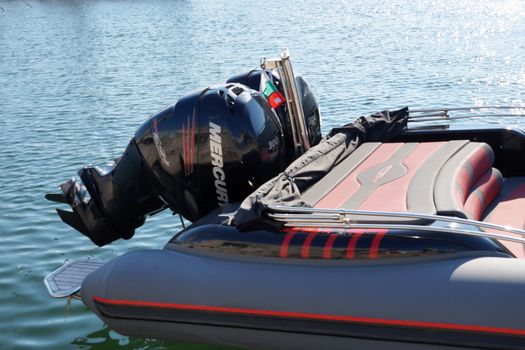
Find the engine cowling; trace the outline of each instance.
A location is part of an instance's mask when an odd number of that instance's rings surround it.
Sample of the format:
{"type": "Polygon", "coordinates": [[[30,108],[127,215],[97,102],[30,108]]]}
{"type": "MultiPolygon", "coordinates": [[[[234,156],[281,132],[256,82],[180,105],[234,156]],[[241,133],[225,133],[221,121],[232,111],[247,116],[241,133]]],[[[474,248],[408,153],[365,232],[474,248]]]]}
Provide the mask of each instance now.
{"type": "Polygon", "coordinates": [[[230,83],[212,86],[202,91],[186,95],[173,106],[167,108],[152,117],[140,127],[135,136],[135,140],[153,179],[152,187],[172,209],[192,221],[198,219],[219,206],[242,199],[285,167],[283,130],[280,120],[261,94],[243,85],[230,83]]]}

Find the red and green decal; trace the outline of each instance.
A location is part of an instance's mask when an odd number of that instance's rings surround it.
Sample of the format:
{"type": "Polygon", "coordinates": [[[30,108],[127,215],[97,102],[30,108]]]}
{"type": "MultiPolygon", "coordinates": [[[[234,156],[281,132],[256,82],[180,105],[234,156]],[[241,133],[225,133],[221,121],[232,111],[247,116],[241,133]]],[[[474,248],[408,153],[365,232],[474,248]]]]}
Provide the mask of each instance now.
{"type": "Polygon", "coordinates": [[[275,109],[277,108],[285,102],[285,98],[277,89],[275,85],[269,78],[266,73],[266,72],[262,71],[261,77],[260,90],[264,96],[268,101],[271,107],[275,109]]]}

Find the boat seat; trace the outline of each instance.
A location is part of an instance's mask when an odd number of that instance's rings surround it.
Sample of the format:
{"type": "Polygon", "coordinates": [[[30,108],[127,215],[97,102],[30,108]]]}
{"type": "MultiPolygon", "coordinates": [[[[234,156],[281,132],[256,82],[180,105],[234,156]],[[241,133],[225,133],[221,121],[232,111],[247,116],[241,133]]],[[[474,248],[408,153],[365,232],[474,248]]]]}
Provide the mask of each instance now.
{"type": "MultiPolygon", "coordinates": [[[[494,153],[488,144],[463,140],[452,140],[454,141],[410,143],[364,143],[303,194],[303,200],[313,206],[320,208],[335,208],[377,211],[390,211],[445,215],[483,221],[525,229],[525,217],[522,213],[525,206],[525,177],[515,177],[504,179],[499,171],[492,167],[494,162],[494,153]]],[[[501,241],[515,256],[525,258],[525,248],[523,244],[501,241]]],[[[410,223],[425,223],[425,220],[420,220],[397,218],[377,218],[373,221],[382,221],[410,223]]],[[[366,218],[355,216],[353,220],[360,221],[366,218]]],[[[369,222],[372,217],[366,217],[369,222]]]]}
{"type": "Polygon", "coordinates": [[[492,167],[494,159],[493,151],[487,144],[465,140],[454,141],[409,143],[364,143],[338,165],[321,180],[304,192],[303,200],[315,207],[391,211],[449,215],[479,220],[485,209],[499,193],[502,182],[502,177],[499,171],[492,167]]]}
{"type": "MultiPolygon", "coordinates": [[[[524,213],[525,203],[525,177],[512,177],[506,179],[503,183],[502,188],[499,194],[487,209],[483,216],[483,221],[518,228],[525,229],[525,217],[524,213]]],[[[518,243],[505,241],[501,241],[516,257],[525,258],[525,245],[518,243]]],[[[508,235],[515,236],[519,238],[520,236],[516,234],[506,233],[508,235]]]]}

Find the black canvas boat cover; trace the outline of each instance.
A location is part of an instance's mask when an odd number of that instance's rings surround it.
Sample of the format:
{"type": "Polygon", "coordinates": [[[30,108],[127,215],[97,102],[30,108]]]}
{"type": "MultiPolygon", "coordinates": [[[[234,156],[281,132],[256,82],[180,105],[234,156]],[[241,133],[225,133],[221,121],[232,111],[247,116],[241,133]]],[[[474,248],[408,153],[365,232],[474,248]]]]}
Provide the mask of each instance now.
{"type": "Polygon", "coordinates": [[[409,112],[407,107],[396,111],[385,111],[358,118],[355,122],[333,129],[323,139],[319,144],[311,148],[287,167],[284,171],[261,186],[242,202],[233,219],[233,224],[242,230],[252,230],[257,228],[270,227],[276,229],[280,228],[281,224],[265,217],[264,213],[269,205],[281,205],[305,207],[311,206],[301,198],[304,191],[321,179],[326,174],[355,150],[364,142],[385,142],[390,140],[406,130],[409,112]]]}

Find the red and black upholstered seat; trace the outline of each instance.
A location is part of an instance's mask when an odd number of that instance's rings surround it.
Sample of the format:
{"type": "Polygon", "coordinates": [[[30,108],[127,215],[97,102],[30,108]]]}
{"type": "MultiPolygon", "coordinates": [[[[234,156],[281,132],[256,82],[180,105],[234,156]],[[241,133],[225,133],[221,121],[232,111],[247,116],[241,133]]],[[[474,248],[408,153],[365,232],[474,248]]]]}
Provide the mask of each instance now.
{"type": "MultiPolygon", "coordinates": [[[[476,220],[484,219],[491,222],[523,228],[525,224],[524,215],[511,215],[521,204],[525,204],[525,179],[515,178],[504,180],[500,172],[494,168],[494,153],[488,144],[464,140],[455,141],[410,143],[365,143],[339,164],[320,181],[308,189],[302,196],[305,201],[315,207],[407,212],[456,216],[476,220]]],[[[523,246],[519,244],[510,244],[509,247],[515,255],[525,256],[523,246]]]]}
{"type": "MultiPolygon", "coordinates": [[[[525,177],[513,177],[505,179],[499,194],[489,206],[483,215],[482,220],[488,222],[518,228],[525,229],[525,217],[524,213],[525,205],[525,177]]],[[[525,258],[525,247],[523,244],[506,241],[502,242],[516,257],[525,258]]],[[[519,238],[524,238],[516,234],[513,234],[519,238]]],[[[505,233],[508,235],[514,235],[509,233],[505,233]]]]}

